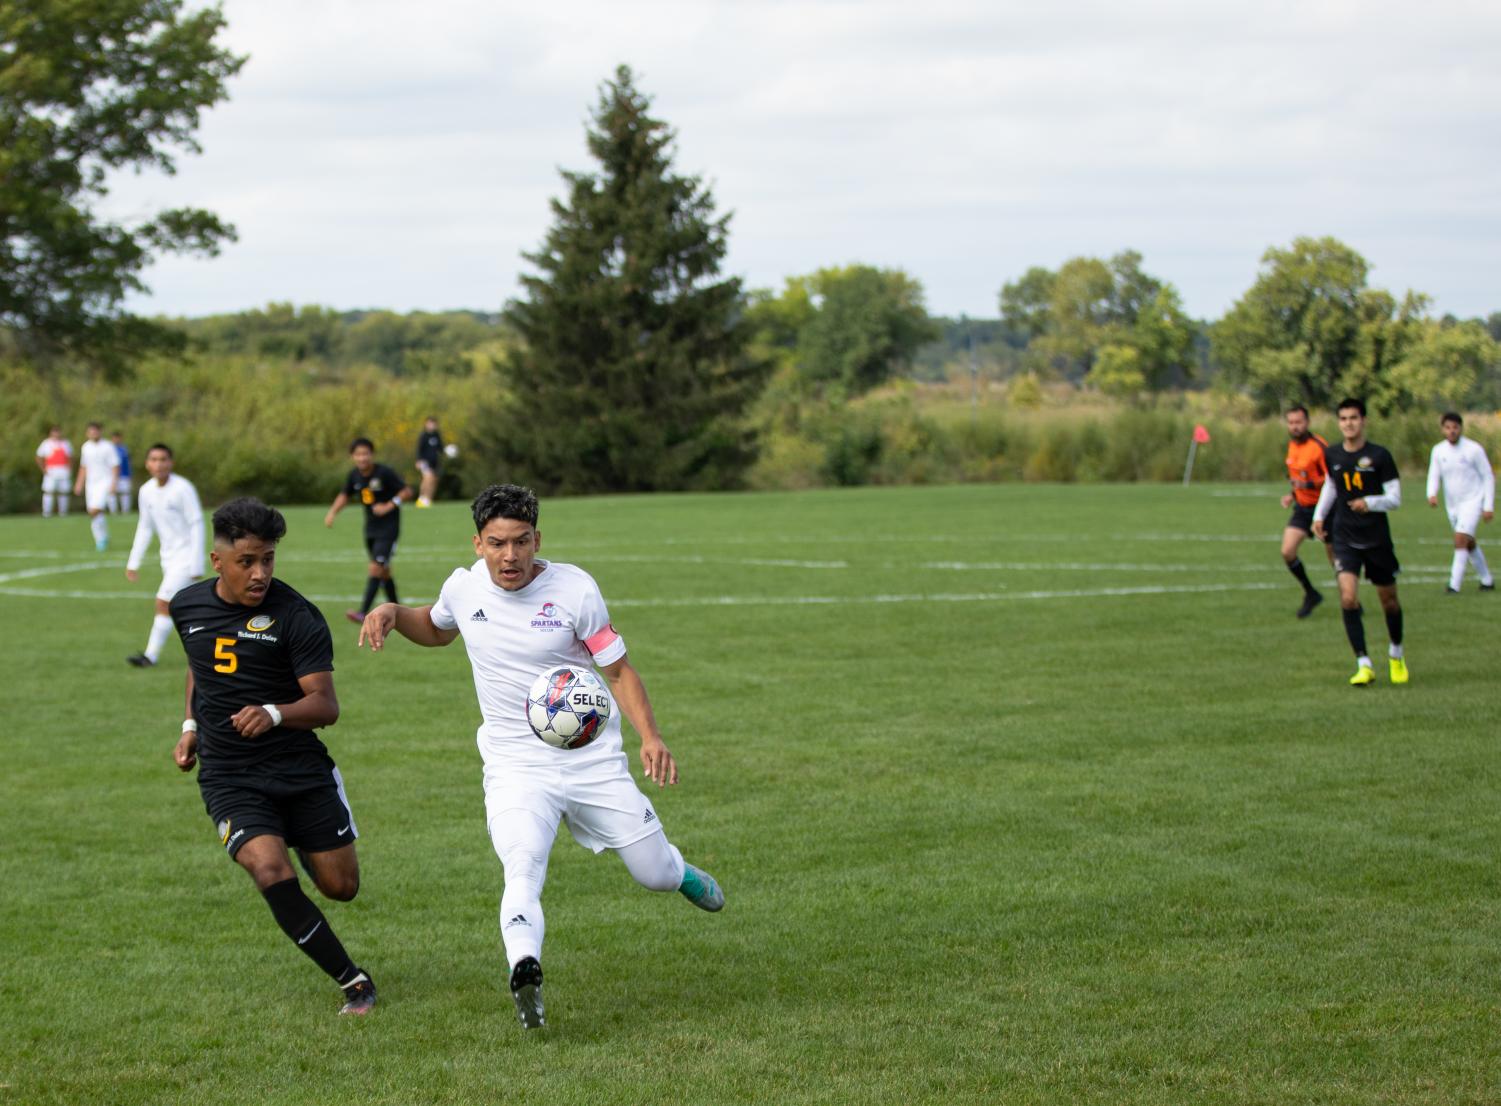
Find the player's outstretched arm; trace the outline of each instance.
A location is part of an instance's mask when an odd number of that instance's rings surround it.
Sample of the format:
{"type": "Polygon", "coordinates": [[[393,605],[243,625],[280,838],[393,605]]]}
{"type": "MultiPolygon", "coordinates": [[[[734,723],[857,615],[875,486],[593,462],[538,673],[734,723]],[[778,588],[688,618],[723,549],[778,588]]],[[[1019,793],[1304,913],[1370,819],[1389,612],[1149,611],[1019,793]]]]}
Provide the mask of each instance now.
{"type": "Polygon", "coordinates": [[[332,527],[335,518],[344,508],[349,503],[349,498],[347,494],[341,491],[335,498],[326,514],[324,522],[326,527],[332,527]]]}
{"type": "Polygon", "coordinates": [[[458,628],[446,629],[436,627],[431,618],[431,605],[414,608],[392,603],[384,603],[371,610],[366,616],[361,628],[358,644],[361,648],[368,642],[373,652],[379,652],[393,631],[421,646],[432,647],[446,646],[459,636],[458,628]]]}
{"type": "Polygon", "coordinates": [[[659,785],[676,784],[679,779],[678,767],[672,754],[661,739],[646,689],[637,672],[625,656],[612,664],[601,668],[610,685],[613,697],[625,716],[641,737],[641,760],[644,774],[659,785]]]}

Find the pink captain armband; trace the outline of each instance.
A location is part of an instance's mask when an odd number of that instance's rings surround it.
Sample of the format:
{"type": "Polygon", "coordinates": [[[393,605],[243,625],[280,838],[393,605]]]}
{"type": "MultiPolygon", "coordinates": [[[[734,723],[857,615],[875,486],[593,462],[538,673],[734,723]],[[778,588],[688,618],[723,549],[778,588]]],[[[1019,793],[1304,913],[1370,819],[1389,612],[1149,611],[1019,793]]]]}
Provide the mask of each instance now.
{"type": "Polygon", "coordinates": [[[584,640],[584,644],[592,656],[598,656],[613,644],[619,640],[620,636],[611,624],[584,640]]]}

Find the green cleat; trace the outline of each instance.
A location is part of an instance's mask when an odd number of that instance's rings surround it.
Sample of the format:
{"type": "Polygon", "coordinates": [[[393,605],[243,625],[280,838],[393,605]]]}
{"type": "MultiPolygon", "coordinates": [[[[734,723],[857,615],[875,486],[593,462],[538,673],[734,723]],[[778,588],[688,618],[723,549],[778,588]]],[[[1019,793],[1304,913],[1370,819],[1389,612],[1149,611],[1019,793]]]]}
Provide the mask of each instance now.
{"type": "Polygon", "coordinates": [[[1375,677],[1373,668],[1368,665],[1360,665],[1356,673],[1349,680],[1350,685],[1359,687],[1369,685],[1375,683],[1375,677]]]}
{"type": "Polygon", "coordinates": [[[525,1030],[542,1028],[546,1025],[542,991],[542,970],[538,961],[532,957],[525,957],[515,965],[510,978],[510,987],[520,1023],[525,1030]]]}
{"type": "Polygon", "coordinates": [[[1389,675],[1391,684],[1406,684],[1409,680],[1409,674],[1403,658],[1389,658],[1389,675]]]}
{"type": "Polygon", "coordinates": [[[706,911],[717,912],[723,908],[725,901],[723,893],[716,881],[710,874],[690,864],[685,864],[685,873],[679,891],[694,905],[706,911]]]}

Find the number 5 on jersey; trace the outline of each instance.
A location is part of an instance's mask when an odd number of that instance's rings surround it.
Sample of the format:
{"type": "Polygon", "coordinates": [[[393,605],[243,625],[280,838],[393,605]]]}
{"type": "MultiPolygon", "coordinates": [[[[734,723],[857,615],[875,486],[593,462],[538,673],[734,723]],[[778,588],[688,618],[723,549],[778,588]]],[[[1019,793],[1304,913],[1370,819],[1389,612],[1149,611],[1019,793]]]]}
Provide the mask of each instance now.
{"type": "Polygon", "coordinates": [[[214,658],[219,662],[214,665],[214,671],[223,674],[231,674],[237,671],[238,659],[233,650],[237,639],[220,637],[215,639],[214,658]]]}

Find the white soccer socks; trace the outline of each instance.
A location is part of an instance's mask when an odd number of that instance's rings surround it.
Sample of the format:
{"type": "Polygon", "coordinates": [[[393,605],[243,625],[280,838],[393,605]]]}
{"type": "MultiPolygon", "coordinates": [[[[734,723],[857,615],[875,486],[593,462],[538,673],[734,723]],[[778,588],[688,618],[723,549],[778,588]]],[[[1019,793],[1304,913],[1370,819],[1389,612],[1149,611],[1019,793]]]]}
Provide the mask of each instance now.
{"type": "Polygon", "coordinates": [[[158,661],[162,650],[172,629],[173,623],[169,616],[157,614],[154,618],[147,645],[143,653],[154,665],[158,661]]]}
{"type": "Polygon", "coordinates": [[[1455,591],[1459,591],[1463,582],[1465,572],[1470,556],[1470,551],[1463,549],[1455,549],[1451,565],[1450,588],[1455,591]]]}

